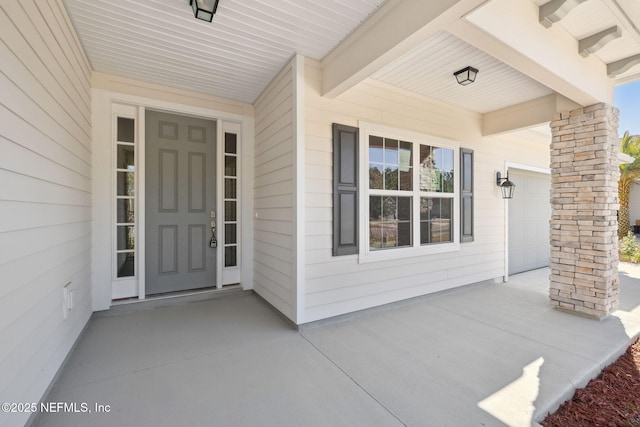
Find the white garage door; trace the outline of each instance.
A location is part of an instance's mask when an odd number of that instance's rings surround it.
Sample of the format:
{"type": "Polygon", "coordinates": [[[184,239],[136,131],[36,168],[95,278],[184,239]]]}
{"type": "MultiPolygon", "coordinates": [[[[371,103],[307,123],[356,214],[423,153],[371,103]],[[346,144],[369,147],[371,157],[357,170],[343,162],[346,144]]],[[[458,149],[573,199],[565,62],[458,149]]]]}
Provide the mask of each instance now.
{"type": "Polygon", "coordinates": [[[549,223],[551,214],[550,197],[550,175],[515,169],[509,169],[509,177],[516,185],[515,193],[513,199],[509,200],[509,274],[513,274],[534,269],[548,266],[550,254],[549,223]]]}

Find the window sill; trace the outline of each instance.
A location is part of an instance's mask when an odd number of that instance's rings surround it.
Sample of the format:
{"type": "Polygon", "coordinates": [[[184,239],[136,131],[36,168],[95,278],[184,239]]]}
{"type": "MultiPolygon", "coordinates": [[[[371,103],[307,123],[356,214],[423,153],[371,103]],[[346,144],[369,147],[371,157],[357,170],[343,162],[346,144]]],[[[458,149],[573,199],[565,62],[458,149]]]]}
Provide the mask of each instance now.
{"type": "Polygon", "coordinates": [[[455,252],[460,250],[460,243],[443,243],[427,246],[400,248],[375,250],[374,252],[370,250],[366,253],[360,253],[358,261],[360,264],[407,258],[418,257],[444,253],[455,252]]]}

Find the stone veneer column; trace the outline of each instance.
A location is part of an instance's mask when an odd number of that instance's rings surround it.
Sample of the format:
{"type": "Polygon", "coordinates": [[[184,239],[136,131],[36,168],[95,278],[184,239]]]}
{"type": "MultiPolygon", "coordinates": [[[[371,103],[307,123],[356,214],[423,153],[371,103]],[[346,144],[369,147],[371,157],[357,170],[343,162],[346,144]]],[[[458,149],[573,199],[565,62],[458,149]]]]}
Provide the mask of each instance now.
{"type": "Polygon", "coordinates": [[[551,156],[551,196],[552,214],[550,223],[551,253],[550,297],[552,305],[559,309],[579,313],[600,319],[606,317],[618,307],[619,296],[617,223],[619,166],[618,109],[605,104],[598,104],[589,107],[556,114],[551,124],[552,133],[551,156]]]}

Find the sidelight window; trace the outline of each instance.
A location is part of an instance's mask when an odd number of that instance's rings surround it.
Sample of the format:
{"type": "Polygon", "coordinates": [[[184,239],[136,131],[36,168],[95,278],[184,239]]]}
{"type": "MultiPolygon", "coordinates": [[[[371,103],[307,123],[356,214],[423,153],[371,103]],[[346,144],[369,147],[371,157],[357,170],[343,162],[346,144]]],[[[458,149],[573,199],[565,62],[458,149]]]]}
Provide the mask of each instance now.
{"type": "Polygon", "coordinates": [[[135,277],[136,226],[135,228],[136,210],[135,202],[136,194],[136,179],[137,175],[135,145],[135,119],[127,117],[116,117],[116,153],[115,157],[116,207],[116,222],[115,226],[116,244],[116,278],[135,277]]]}
{"type": "Polygon", "coordinates": [[[238,266],[238,165],[238,147],[237,134],[228,132],[224,132],[224,137],[224,267],[233,267],[238,266]]]}

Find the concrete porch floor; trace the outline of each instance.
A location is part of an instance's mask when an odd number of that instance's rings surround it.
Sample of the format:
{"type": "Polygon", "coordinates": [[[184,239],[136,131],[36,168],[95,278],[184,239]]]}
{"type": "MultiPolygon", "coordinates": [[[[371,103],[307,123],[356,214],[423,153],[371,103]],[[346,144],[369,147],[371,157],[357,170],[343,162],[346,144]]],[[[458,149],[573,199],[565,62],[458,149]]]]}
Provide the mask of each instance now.
{"type": "Polygon", "coordinates": [[[48,396],[48,402],[86,403],[93,413],[42,414],[33,423],[38,426],[398,426],[530,426],[541,419],[617,357],[640,332],[640,267],[621,263],[621,307],[613,316],[601,322],[550,309],[547,296],[549,269],[543,269],[512,276],[508,283],[477,285],[453,292],[425,297],[294,330],[257,296],[249,294],[135,311],[118,315],[95,315],[48,396]],[[95,413],[95,404],[110,405],[109,413],[95,413]]]}

